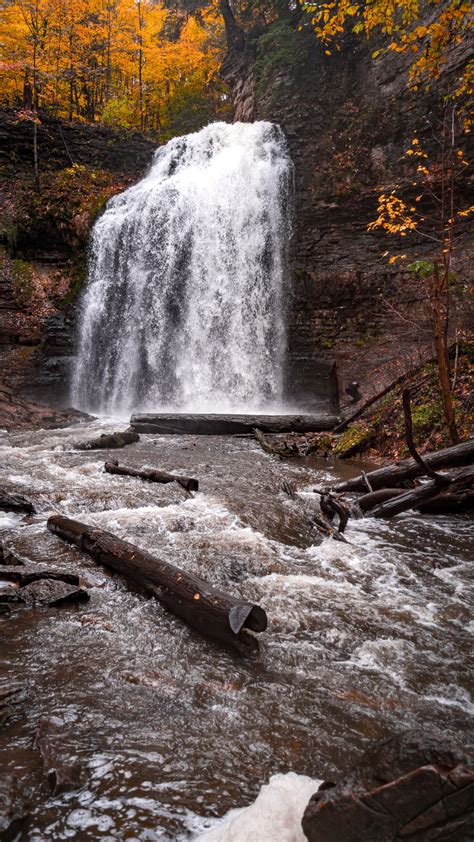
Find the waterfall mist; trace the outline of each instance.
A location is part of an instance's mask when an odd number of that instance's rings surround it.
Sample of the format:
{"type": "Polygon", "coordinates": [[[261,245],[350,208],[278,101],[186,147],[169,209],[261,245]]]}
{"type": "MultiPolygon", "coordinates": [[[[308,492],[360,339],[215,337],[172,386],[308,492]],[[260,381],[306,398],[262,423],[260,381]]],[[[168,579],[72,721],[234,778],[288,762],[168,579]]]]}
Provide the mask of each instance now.
{"type": "Polygon", "coordinates": [[[74,405],[97,414],[126,414],[132,411],[240,412],[277,411],[282,405],[286,339],[285,335],[287,254],[290,226],[292,167],[281,130],[267,121],[250,124],[215,123],[192,135],[176,138],[158,150],[148,174],[137,184],[111,200],[93,228],[88,284],[81,303],[77,360],[73,382],[74,405]]]}

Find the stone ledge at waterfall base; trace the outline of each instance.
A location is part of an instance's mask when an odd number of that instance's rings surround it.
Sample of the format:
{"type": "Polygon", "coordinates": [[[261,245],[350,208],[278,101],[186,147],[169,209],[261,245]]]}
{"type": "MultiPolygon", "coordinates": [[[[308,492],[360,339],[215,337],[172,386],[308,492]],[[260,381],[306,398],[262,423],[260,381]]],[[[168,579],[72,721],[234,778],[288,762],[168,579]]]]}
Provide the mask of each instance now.
{"type": "Polygon", "coordinates": [[[333,429],[339,422],[340,418],[334,415],[230,415],[224,414],[158,414],[150,413],[132,415],[130,422],[131,429],[138,433],[213,435],[252,434],[255,427],[266,433],[299,433],[314,432],[333,429]]]}

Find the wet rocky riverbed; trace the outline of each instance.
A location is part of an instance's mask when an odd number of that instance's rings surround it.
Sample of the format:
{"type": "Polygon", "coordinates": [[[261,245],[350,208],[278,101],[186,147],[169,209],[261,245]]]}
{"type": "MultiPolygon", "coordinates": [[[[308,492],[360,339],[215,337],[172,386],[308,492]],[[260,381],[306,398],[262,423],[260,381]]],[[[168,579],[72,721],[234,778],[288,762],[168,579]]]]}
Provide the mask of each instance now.
{"type": "Polygon", "coordinates": [[[147,465],[198,477],[201,489],[190,497],[175,483],[166,486],[103,473],[104,461],[117,452],[73,450],[74,442],[116,429],[117,425],[95,422],[61,430],[0,434],[1,487],[30,497],[38,514],[0,513],[0,541],[19,559],[77,572],[90,595],[89,603],[51,608],[12,607],[8,616],[1,616],[0,681],[24,684],[24,692],[0,731],[0,768],[33,791],[29,840],[97,839],[186,840],[197,836],[228,810],[250,803],[273,774],[293,772],[316,779],[335,779],[371,742],[408,727],[433,726],[459,741],[469,734],[473,710],[470,681],[473,520],[465,516],[438,517],[408,513],[389,521],[350,521],[346,544],[316,540],[300,507],[280,490],[284,480],[295,480],[310,506],[314,489],[359,472],[357,466],[309,457],[282,461],[264,453],[252,438],[143,435],[138,443],[118,451],[120,461],[133,466],[147,465]],[[109,530],[227,590],[262,604],[270,620],[258,657],[246,661],[190,630],[157,603],[129,590],[124,582],[45,530],[48,515],[62,513],[109,530]],[[37,725],[43,717],[55,717],[63,723],[62,753],[83,767],[86,782],[78,790],[53,796],[44,778],[40,752],[32,744],[37,725]]]}

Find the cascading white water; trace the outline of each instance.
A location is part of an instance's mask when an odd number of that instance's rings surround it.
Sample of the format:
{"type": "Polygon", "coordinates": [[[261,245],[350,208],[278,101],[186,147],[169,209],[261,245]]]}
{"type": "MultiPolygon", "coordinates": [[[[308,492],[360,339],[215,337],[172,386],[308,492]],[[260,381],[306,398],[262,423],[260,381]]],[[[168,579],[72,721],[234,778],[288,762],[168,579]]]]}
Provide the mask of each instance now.
{"type": "Polygon", "coordinates": [[[111,200],[93,229],[89,279],[81,309],[78,356],[73,383],[74,405],[96,413],[124,414],[132,410],[218,412],[276,410],[282,402],[285,349],[285,288],[290,217],[292,167],[281,130],[267,121],[250,124],[215,123],[192,135],[176,138],[157,151],[150,172],[137,184],[111,200]]]}

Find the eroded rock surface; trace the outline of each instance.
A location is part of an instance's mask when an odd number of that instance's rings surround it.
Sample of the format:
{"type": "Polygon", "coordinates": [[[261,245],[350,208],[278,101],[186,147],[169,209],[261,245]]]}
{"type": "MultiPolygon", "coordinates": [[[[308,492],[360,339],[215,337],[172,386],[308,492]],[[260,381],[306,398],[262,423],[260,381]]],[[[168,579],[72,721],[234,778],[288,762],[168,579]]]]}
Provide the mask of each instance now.
{"type": "Polygon", "coordinates": [[[86,782],[86,774],[81,764],[76,760],[68,756],[64,749],[65,737],[65,723],[57,717],[51,717],[40,720],[36,734],[35,745],[39,750],[42,756],[44,767],[44,772],[52,791],[54,795],[80,788],[86,782]]]}
{"type": "Polygon", "coordinates": [[[396,842],[403,840],[418,842],[468,842],[474,838],[474,768],[471,760],[463,750],[446,742],[440,736],[411,731],[387,740],[367,753],[362,760],[344,779],[333,786],[324,784],[310,800],[303,817],[302,827],[309,842],[396,842]]]}

